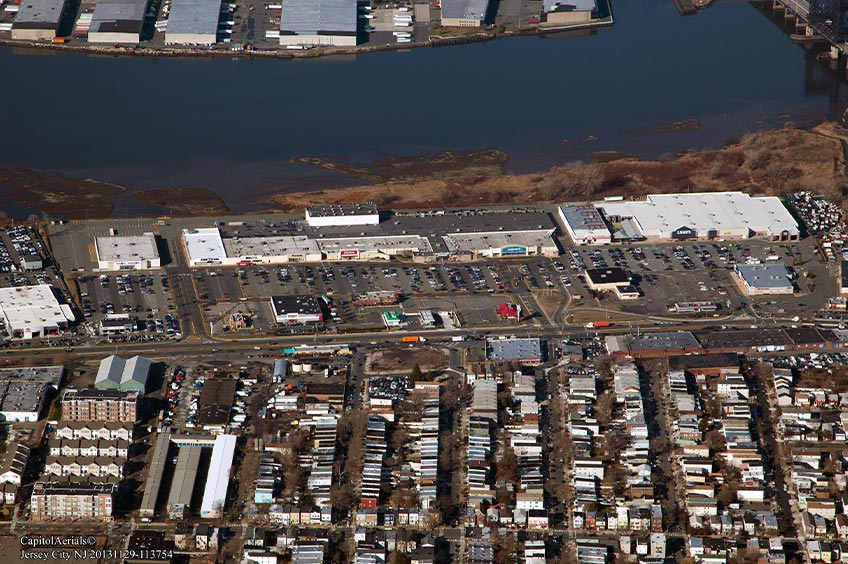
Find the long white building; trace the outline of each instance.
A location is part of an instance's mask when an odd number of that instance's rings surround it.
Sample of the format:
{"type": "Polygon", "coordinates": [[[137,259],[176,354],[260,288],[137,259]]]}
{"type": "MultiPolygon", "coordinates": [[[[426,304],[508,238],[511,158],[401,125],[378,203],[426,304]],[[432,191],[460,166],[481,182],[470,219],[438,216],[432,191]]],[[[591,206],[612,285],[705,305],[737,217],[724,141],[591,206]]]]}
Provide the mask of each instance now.
{"type": "Polygon", "coordinates": [[[330,205],[310,206],[305,209],[305,219],[310,227],[370,225],[379,225],[379,214],[377,208],[372,204],[343,204],[341,205],[330,205]]]}
{"type": "Polygon", "coordinates": [[[215,440],[201,504],[201,518],[216,518],[221,516],[225,507],[228,487],[237,438],[233,435],[219,435],[215,440]]]}
{"type": "Polygon", "coordinates": [[[622,227],[622,238],[643,238],[651,240],[722,239],[744,239],[752,237],[763,237],[775,240],[798,240],[801,231],[794,218],[777,197],[754,197],[741,192],[714,192],[708,193],[674,194],[650,194],[645,201],[633,202],[624,201],[597,203],[596,207],[602,209],[609,221],[622,227]]]}

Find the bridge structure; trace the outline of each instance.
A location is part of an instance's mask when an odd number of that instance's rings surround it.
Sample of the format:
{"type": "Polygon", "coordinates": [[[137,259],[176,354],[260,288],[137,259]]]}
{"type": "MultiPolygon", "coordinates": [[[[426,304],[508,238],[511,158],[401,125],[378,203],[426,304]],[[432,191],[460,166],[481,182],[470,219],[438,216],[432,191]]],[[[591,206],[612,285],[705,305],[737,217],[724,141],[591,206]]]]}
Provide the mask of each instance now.
{"type": "Polygon", "coordinates": [[[811,39],[823,39],[830,43],[831,47],[830,56],[835,59],[841,54],[848,55],[848,0],[770,0],[773,12],[783,12],[786,19],[795,21],[796,34],[805,36],[811,39]]]}

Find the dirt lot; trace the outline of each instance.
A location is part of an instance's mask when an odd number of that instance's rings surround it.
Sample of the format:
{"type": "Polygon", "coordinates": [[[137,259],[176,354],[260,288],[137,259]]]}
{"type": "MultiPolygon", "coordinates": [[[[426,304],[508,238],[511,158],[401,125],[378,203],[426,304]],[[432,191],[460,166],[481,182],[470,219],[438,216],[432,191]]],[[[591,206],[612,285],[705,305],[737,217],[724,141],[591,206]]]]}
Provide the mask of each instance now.
{"type": "Polygon", "coordinates": [[[447,365],[447,356],[443,350],[433,347],[413,345],[413,347],[401,348],[402,347],[380,349],[370,354],[366,361],[366,373],[386,373],[409,372],[417,363],[422,371],[444,369],[447,365]]]}

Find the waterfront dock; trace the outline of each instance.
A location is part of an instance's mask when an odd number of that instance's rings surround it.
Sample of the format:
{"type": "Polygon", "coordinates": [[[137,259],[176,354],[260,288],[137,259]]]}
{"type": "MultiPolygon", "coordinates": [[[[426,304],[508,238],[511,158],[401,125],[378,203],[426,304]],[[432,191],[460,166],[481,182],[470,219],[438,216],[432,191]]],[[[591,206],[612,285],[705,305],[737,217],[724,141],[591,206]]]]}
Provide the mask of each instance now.
{"type": "Polygon", "coordinates": [[[673,0],[675,6],[678,10],[681,15],[684,16],[692,15],[698,12],[692,0],[673,0]]]}

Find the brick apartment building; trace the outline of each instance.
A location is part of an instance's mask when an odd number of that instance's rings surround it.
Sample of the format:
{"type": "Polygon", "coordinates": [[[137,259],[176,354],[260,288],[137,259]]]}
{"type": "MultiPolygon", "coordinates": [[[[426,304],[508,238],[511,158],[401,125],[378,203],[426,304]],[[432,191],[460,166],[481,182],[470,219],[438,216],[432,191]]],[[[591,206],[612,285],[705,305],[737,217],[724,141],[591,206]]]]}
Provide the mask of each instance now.
{"type": "Polygon", "coordinates": [[[76,389],[67,389],[63,395],[62,400],[62,419],[66,421],[102,421],[135,422],[137,418],[139,392],[123,392],[118,390],[76,389]]]}
{"type": "Polygon", "coordinates": [[[111,519],[113,498],[115,485],[107,483],[53,483],[37,482],[34,487],[30,503],[32,521],[73,520],[80,519],[85,520],[106,521],[111,519]]]}

